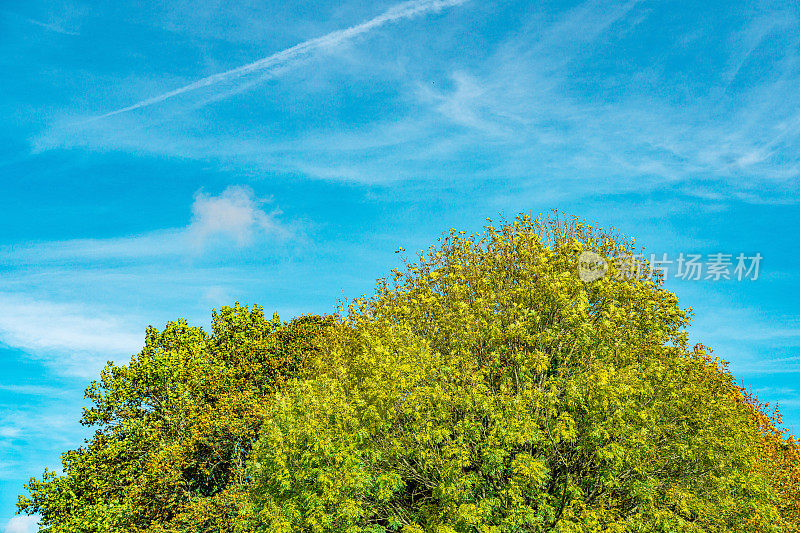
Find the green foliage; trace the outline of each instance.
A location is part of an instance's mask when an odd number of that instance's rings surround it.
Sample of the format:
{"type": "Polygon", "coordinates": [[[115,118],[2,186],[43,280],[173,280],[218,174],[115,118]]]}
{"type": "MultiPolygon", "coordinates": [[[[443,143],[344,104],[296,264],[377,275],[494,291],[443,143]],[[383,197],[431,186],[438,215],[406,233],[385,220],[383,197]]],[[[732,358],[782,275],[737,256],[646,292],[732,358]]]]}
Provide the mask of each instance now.
{"type": "Polygon", "coordinates": [[[260,307],[249,308],[237,305],[214,314],[212,335],[181,320],[169,323],[162,332],[150,327],[143,351],[124,366],[107,365],[100,378],[85,391],[92,405],[84,411],[82,423],[98,429],[84,447],[63,454],[64,475],[46,471],[41,480],[32,479],[29,485],[31,496],[20,500],[21,510],[42,515],[42,530],[57,533],[124,531],[233,531],[243,514],[245,462],[258,433],[272,393],[289,379],[300,375],[304,360],[313,355],[332,319],[307,316],[285,325],[276,317],[266,320],[260,307]]]}
{"type": "Polygon", "coordinates": [[[535,220],[522,216],[469,238],[454,230],[418,259],[379,283],[372,297],[359,299],[329,317],[303,317],[287,324],[264,318],[262,309],[237,306],[216,312],[211,335],[178,320],[161,331],[148,329],[145,349],[126,366],[109,365],[86,392],[93,405],[84,412],[83,423],[98,428],[85,447],[63,454],[64,474],[45,472],[41,480],[31,479],[29,497],[20,499],[20,510],[43,515],[42,530],[55,533],[107,531],[198,532],[443,533],[602,532],[659,533],[800,531],[800,448],[756,400],[740,391],[723,363],[702,346],[687,347],[688,309],[681,309],[659,275],[632,278],[621,275],[614,260],[606,276],[589,284],[578,278],[577,257],[590,250],[608,259],[622,259],[635,252],[633,243],[577,221],[535,220]]]}
{"type": "Polygon", "coordinates": [[[521,217],[470,239],[453,232],[404,270],[379,283],[374,297],[354,302],[342,315],[348,328],[315,365],[319,374],[280,391],[269,408],[251,463],[254,528],[262,531],[451,533],[456,532],[664,532],[785,531],[788,527],[760,456],[760,431],[730,374],[701,347],[687,348],[685,329],[690,311],[681,309],[658,275],[639,279],[610,275],[588,284],[577,278],[577,255],[589,249],[611,259],[632,253],[632,244],[574,221],[564,224],[521,217]]]}

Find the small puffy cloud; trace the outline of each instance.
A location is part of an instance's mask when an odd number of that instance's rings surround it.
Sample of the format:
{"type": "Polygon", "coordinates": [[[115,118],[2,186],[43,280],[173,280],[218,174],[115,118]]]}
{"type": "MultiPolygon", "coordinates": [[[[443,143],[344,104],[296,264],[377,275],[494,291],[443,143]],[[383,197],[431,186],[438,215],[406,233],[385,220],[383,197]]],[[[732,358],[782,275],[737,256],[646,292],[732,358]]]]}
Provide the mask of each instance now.
{"type": "Polygon", "coordinates": [[[224,305],[231,304],[234,300],[227,288],[220,286],[212,286],[205,289],[202,296],[202,302],[216,308],[220,307],[224,305]]]}
{"type": "Polygon", "coordinates": [[[39,518],[36,516],[14,516],[5,524],[4,533],[33,533],[39,530],[37,525],[39,518]]]}
{"type": "Polygon", "coordinates": [[[232,302],[225,285],[199,285],[190,278],[205,279],[205,273],[193,269],[192,262],[205,260],[229,263],[240,250],[236,250],[229,256],[226,249],[248,246],[289,235],[289,231],[277,220],[278,210],[265,211],[263,207],[267,201],[257,197],[248,187],[230,186],[216,196],[199,191],[195,194],[190,222],[182,227],[167,228],[133,236],[104,239],[86,239],[15,244],[0,247],[0,263],[6,262],[20,269],[0,281],[0,342],[20,349],[56,366],[59,373],[84,377],[93,376],[109,360],[128,357],[142,350],[146,322],[121,306],[113,296],[117,289],[109,285],[101,306],[74,297],[84,295],[80,288],[69,292],[70,302],[56,296],[53,284],[42,280],[66,280],[61,271],[70,272],[75,279],[93,275],[100,279],[137,279],[156,267],[172,285],[178,277],[185,286],[189,285],[205,304],[216,306],[232,302]],[[24,283],[13,274],[25,276],[29,272],[37,272],[24,283]]]}
{"type": "Polygon", "coordinates": [[[68,264],[71,269],[77,263],[99,264],[106,262],[137,260],[143,262],[156,262],[193,253],[201,253],[212,245],[219,247],[232,244],[239,247],[247,246],[265,237],[285,237],[289,235],[287,227],[276,219],[280,212],[277,208],[267,213],[262,207],[268,200],[256,197],[250,188],[235,185],[227,187],[219,196],[208,195],[201,190],[195,193],[190,224],[182,227],[161,229],[138,235],[100,239],[77,239],[62,241],[38,242],[0,246],[0,262],[6,261],[10,264],[40,266],[46,263],[68,264]]]}
{"type": "Polygon", "coordinates": [[[212,196],[200,191],[196,194],[192,208],[193,218],[188,230],[197,248],[202,249],[209,243],[232,240],[239,246],[250,245],[256,237],[286,233],[284,229],[274,218],[280,213],[276,211],[267,214],[261,207],[267,200],[256,198],[251,189],[239,186],[229,186],[218,196],[212,196]]]}

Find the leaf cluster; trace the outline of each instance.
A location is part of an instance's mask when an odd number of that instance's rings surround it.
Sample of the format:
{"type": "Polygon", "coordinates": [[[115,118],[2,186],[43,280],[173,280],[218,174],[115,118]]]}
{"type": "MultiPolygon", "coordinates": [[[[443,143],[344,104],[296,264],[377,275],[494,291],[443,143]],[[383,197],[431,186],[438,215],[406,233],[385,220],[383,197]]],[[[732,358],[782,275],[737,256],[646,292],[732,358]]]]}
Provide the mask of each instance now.
{"type": "Polygon", "coordinates": [[[333,316],[303,318],[287,323],[264,319],[262,308],[232,307],[216,312],[211,335],[177,320],[162,331],[148,330],[145,349],[126,366],[109,365],[86,392],[92,403],[82,421],[98,428],[85,447],[64,454],[64,474],[48,473],[28,485],[32,496],[20,499],[21,510],[42,515],[42,531],[441,533],[596,532],[667,533],[800,531],[800,446],[781,427],[780,417],[739,387],[723,362],[702,345],[686,345],[691,309],[682,309],[657,272],[630,278],[615,270],[636,252],[633,242],[575,219],[533,219],[522,215],[471,236],[452,230],[431,248],[378,282],[373,295],[343,305],[333,316]],[[587,284],[578,277],[578,256],[589,250],[608,260],[607,276],[587,284]]]}

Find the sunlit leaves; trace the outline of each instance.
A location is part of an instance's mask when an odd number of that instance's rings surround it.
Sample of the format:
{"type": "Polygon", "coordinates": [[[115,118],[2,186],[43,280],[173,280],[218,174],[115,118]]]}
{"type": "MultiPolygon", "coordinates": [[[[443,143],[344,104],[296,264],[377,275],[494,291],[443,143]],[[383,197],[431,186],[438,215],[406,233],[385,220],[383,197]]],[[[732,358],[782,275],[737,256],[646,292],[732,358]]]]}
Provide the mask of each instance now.
{"type": "Polygon", "coordinates": [[[148,329],[145,349],[126,366],[109,365],[86,393],[92,403],[82,420],[98,430],[84,448],[64,453],[64,475],[48,472],[32,482],[21,509],[42,514],[44,529],[55,533],[102,531],[372,533],[580,533],[797,532],[800,521],[800,447],[780,429],[780,419],[739,389],[724,364],[702,346],[687,347],[688,316],[658,274],[635,278],[620,276],[614,261],[606,276],[588,283],[578,277],[577,256],[587,250],[609,259],[634,254],[633,242],[572,219],[535,220],[522,216],[470,236],[455,230],[376,286],[373,296],[356,299],[330,317],[305,317],[287,324],[265,318],[260,308],[224,308],[215,316],[211,335],[177,320],[162,330],[148,329]]]}
{"type": "Polygon", "coordinates": [[[636,279],[610,275],[588,284],[578,278],[576,256],[585,249],[610,257],[633,253],[633,244],[570,219],[566,223],[519,218],[472,237],[453,231],[415,261],[378,283],[374,296],[357,300],[343,311],[348,339],[332,344],[318,375],[284,390],[272,407],[252,462],[253,494],[263,531],[289,526],[293,531],[514,532],[649,531],[653,532],[740,531],[738,524],[747,519],[748,531],[776,531],[790,526],[778,511],[780,505],[770,481],[758,465],[760,433],[753,421],[752,411],[724,367],[700,349],[686,347],[688,316],[657,276],[636,279]]]}
{"type": "Polygon", "coordinates": [[[233,531],[243,523],[248,503],[245,498],[245,463],[256,440],[272,395],[289,379],[300,375],[305,359],[313,355],[332,320],[309,316],[288,324],[265,318],[260,308],[249,309],[238,305],[215,312],[212,335],[181,320],[169,323],[161,332],[152,327],[147,331],[145,348],[125,366],[107,365],[100,379],[85,391],[90,403],[81,422],[97,428],[94,436],[83,448],[63,454],[64,475],[46,472],[42,480],[30,480],[31,497],[21,499],[21,509],[41,514],[43,530],[54,532],[134,531],[233,531]]]}

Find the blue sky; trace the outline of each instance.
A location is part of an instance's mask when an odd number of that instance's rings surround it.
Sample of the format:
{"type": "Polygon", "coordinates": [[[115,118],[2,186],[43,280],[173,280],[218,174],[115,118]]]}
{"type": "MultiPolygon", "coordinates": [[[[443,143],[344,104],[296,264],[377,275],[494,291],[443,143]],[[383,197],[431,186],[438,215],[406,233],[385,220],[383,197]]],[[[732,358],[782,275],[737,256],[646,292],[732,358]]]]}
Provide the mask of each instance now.
{"type": "Polygon", "coordinates": [[[691,338],[711,346],[764,401],[780,402],[788,427],[800,430],[800,376],[799,260],[800,36],[797,7],[788,2],[536,2],[457,0],[338,2],[5,0],[0,8],[0,347],[0,526],[10,533],[29,531],[33,523],[11,516],[24,480],[58,464],[59,452],[79,444],[86,431],[78,425],[83,389],[107,360],[124,361],[141,347],[145,327],[180,317],[207,326],[212,308],[238,301],[258,304],[285,317],[333,310],[337,300],[362,294],[399,262],[395,249],[421,250],[448,228],[478,231],[487,217],[562,209],[632,235],[649,253],[762,254],[758,280],[687,281],[668,276],[668,286],[696,313],[691,338]]]}

